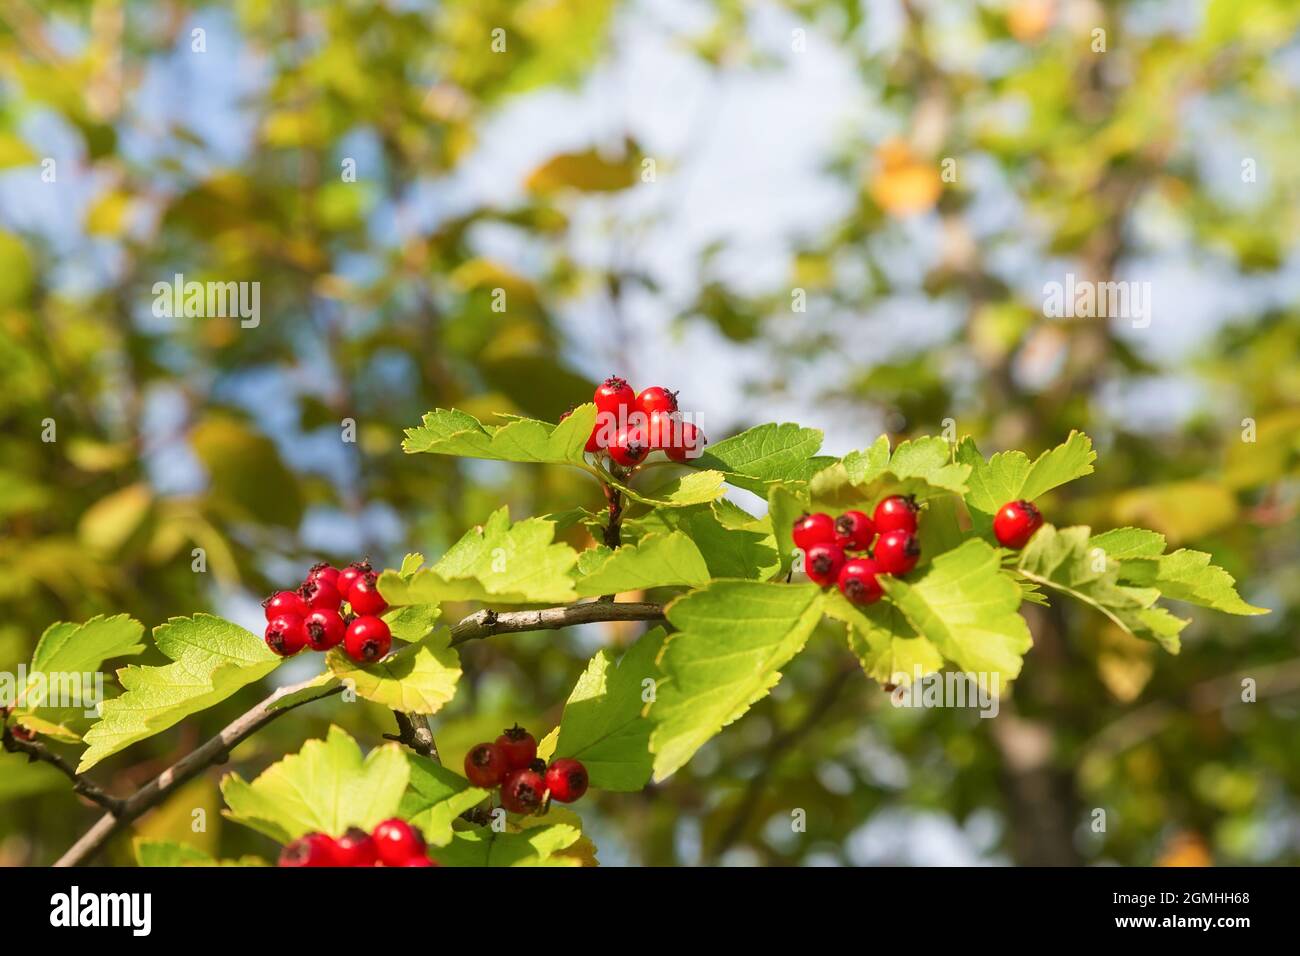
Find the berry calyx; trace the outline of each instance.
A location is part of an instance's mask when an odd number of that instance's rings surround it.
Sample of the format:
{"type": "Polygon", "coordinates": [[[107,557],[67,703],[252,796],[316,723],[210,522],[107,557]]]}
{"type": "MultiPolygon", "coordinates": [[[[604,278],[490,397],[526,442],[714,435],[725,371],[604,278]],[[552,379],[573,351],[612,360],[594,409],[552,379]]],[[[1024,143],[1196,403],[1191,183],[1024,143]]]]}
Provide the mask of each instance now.
{"type": "Polygon", "coordinates": [[[823,587],[835,584],[845,561],[844,551],[839,545],[822,543],[805,549],[805,572],[811,581],[823,587]]]}
{"type": "Polygon", "coordinates": [[[268,623],[264,633],[264,639],[268,647],[275,653],[284,657],[292,656],[302,650],[308,644],[308,638],[302,617],[291,614],[282,614],[268,623]]]}
{"type": "Polygon", "coordinates": [[[392,640],[390,629],[386,623],[379,618],[371,616],[362,616],[354,619],[347,627],[344,639],[344,648],[350,658],[359,663],[368,664],[385,657],[391,648],[392,640]]]}
{"type": "Polygon", "coordinates": [[[513,771],[503,783],[501,789],[501,804],[507,811],[522,814],[531,814],[540,807],[546,787],[545,781],[541,774],[529,769],[513,771]]]}
{"type": "Polygon", "coordinates": [[[883,534],[890,531],[902,531],[916,533],[918,507],[913,496],[891,495],[878,503],[871,517],[878,533],[883,534]]]}
{"type": "Polygon", "coordinates": [[[821,513],[805,514],[796,521],[793,527],[792,536],[795,545],[806,552],[815,545],[834,543],[836,538],[835,521],[827,514],[821,513]]]}
{"type": "Polygon", "coordinates": [[[677,392],[669,390],[659,386],[653,386],[643,390],[635,396],[635,409],[643,413],[648,417],[657,412],[673,413],[678,410],[677,392]]]}
{"type": "Polygon", "coordinates": [[[998,511],[994,519],[993,526],[994,533],[999,543],[1006,547],[1017,550],[1022,549],[1044,522],[1041,512],[1028,500],[1018,500],[1004,504],[998,511]]]}
{"type": "Polygon", "coordinates": [[[409,860],[425,856],[425,843],[423,837],[406,822],[398,818],[392,818],[379,823],[372,833],[380,862],[388,866],[404,866],[409,860]]]}
{"type": "Polygon", "coordinates": [[[304,582],[317,580],[324,581],[338,589],[338,579],[340,571],[324,561],[315,565],[309,570],[304,582]]]}
{"type": "Polygon", "coordinates": [[[878,565],[872,558],[859,557],[847,560],[841,569],[837,581],[839,589],[850,602],[860,605],[875,603],[883,594],[883,590],[877,578],[878,565]]]}
{"type": "Polygon", "coordinates": [[[308,579],[299,590],[300,596],[310,610],[324,610],[337,611],[342,603],[343,597],[334,585],[325,580],[317,579],[308,579]]]}
{"type": "Polygon", "coordinates": [[[268,622],[280,616],[288,614],[303,617],[308,613],[309,609],[305,601],[298,593],[291,591],[278,591],[263,602],[266,619],[268,622]]]}
{"type": "Polygon", "coordinates": [[[342,618],[336,610],[316,610],[308,614],[303,620],[308,645],[314,650],[324,652],[334,647],[344,640],[346,628],[342,618]]]}
{"type": "Polygon", "coordinates": [[[588,789],[589,783],[587,771],[581,762],[572,758],[563,758],[555,760],[546,770],[544,781],[553,799],[563,803],[571,803],[582,797],[588,789]]]}
{"type": "Polygon", "coordinates": [[[464,763],[465,774],[470,783],[477,787],[490,788],[498,786],[512,769],[505,753],[501,747],[494,743],[483,742],[473,747],[466,755],[464,763]]]}
{"type": "Polygon", "coordinates": [[[650,443],[647,436],[643,430],[638,428],[623,428],[616,433],[608,448],[609,456],[617,463],[625,467],[634,467],[642,462],[651,450],[650,443]]]}
{"type": "Polygon", "coordinates": [[[616,416],[621,412],[630,411],[636,399],[636,394],[625,379],[617,376],[611,376],[598,386],[594,394],[594,401],[599,412],[613,412],[616,416]]]}
{"type": "Polygon", "coordinates": [[[904,575],[911,571],[916,565],[921,554],[920,542],[913,533],[901,530],[895,530],[882,534],[877,540],[873,553],[878,572],[895,575],[904,575]]]}
{"type": "Polygon", "coordinates": [[[388,608],[388,604],[379,591],[377,585],[378,576],[372,571],[361,575],[353,584],[347,594],[347,599],[354,612],[360,615],[378,615],[388,608]]]}
{"type": "Polygon", "coordinates": [[[860,510],[850,510],[838,517],[834,522],[835,541],[848,551],[864,551],[868,549],[876,534],[876,529],[872,519],[860,510]]]}
{"type": "Polygon", "coordinates": [[[511,771],[528,768],[537,755],[537,742],[531,733],[517,724],[505,730],[494,742],[501,750],[511,771]]]}
{"type": "Polygon", "coordinates": [[[320,833],[309,833],[285,846],[282,850],[278,862],[279,867],[330,867],[339,865],[336,856],[336,843],[331,837],[320,833]]]}
{"type": "Polygon", "coordinates": [[[675,431],[672,443],[665,450],[668,457],[675,462],[682,463],[699,456],[702,450],[707,443],[707,439],[704,435],[694,424],[681,420],[677,425],[680,432],[680,438],[675,431]]]}
{"type": "Polygon", "coordinates": [[[370,867],[375,865],[378,860],[378,850],[375,840],[361,828],[351,827],[335,841],[335,856],[339,866],[350,867],[370,867]]]}
{"type": "Polygon", "coordinates": [[[350,590],[357,580],[364,575],[374,570],[368,561],[352,562],[340,572],[335,582],[336,589],[346,599],[350,590]]]}

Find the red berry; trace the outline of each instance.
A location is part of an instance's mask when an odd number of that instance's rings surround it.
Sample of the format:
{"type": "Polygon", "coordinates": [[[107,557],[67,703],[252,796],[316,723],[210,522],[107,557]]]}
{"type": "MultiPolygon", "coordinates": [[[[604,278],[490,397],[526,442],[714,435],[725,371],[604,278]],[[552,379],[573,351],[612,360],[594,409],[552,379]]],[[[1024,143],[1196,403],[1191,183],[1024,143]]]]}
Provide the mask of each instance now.
{"type": "Polygon", "coordinates": [[[514,770],[502,784],[500,796],[502,806],[508,811],[521,814],[531,814],[539,808],[547,785],[542,775],[532,769],[514,770]]]}
{"type": "Polygon", "coordinates": [[[467,753],[464,763],[465,774],[470,783],[477,787],[492,788],[499,785],[512,768],[503,749],[497,744],[484,742],[475,746],[467,753]]]}
{"type": "Polygon", "coordinates": [[[326,651],[336,646],[344,639],[346,627],[340,614],[334,610],[318,610],[310,612],[303,620],[308,644],[315,651],[326,651]]]}
{"type": "Polygon", "coordinates": [[[288,657],[297,653],[307,645],[308,639],[303,618],[293,614],[283,614],[268,623],[264,633],[265,642],[272,651],[281,656],[288,657]]]}
{"type": "Polygon", "coordinates": [[[810,580],[824,587],[835,584],[845,560],[844,550],[837,544],[817,544],[805,550],[805,571],[810,580]]]}
{"type": "Polygon", "coordinates": [[[669,413],[676,412],[678,408],[677,392],[668,390],[659,386],[653,386],[642,391],[635,397],[635,409],[643,413],[648,417],[653,415],[657,411],[669,413]]]}
{"type": "Polygon", "coordinates": [[[382,822],[375,827],[373,834],[379,860],[387,866],[403,866],[411,859],[425,856],[425,843],[423,837],[405,821],[397,818],[392,818],[382,822]]]}
{"type": "Polygon", "coordinates": [[[406,867],[437,867],[438,864],[424,856],[411,857],[404,862],[399,866],[406,867]]]}
{"type": "Polygon", "coordinates": [[[877,532],[881,534],[898,530],[915,533],[917,526],[917,517],[918,507],[913,496],[892,495],[877,504],[872,517],[877,532]]]}
{"type": "Polygon", "coordinates": [[[339,570],[324,562],[322,562],[313,566],[309,571],[304,582],[316,580],[324,581],[334,586],[338,590],[338,584],[339,570]]]}
{"type": "Polygon", "coordinates": [[[666,411],[657,410],[648,414],[645,432],[652,450],[661,450],[666,451],[681,442],[681,429],[682,423],[679,416],[666,411]]]}
{"type": "Polygon", "coordinates": [[[368,561],[354,562],[350,564],[340,572],[335,583],[336,588],[345,599],[356,580],[373,570],[368,561]]]}
{"type": "Polygon", "coordinates": [[[838,587],[848,600],[855,604],[865,605],[873,603],[883,595],[883,590],[877,578],[877,563],[871,558],[858,557],[847,560],[838,575],[838,587]]]}
{"type": "Polygon", "coordinates": [[[615,413],[601,411],[597,413],[596,419],[585,446],[585,451],[589,453],[596,453],[607,448],[616,431],[618,418],[615,413]]]}
{"type": "Polygon", "coordinates": [[[324,833],[309,833],[285,846],[281,852],[278,863],[279,867],[330,867],[339,865],[336,853],[336,842],[324,833]]]}
{"type": "Polygon", "coordinates": [[[680,430],[680,439],[674,438],[673,442],[665,450],[668,457],[675,462],[682,463],[699,456],[702,450],[707,443],[707,438],[693,423],[681,421],[679,426],[680,430]]]}
{"type": "Polygon", "coordinates": [[[354,619],[347,627],[344,640],[345,651],[351,659],[359,663],[370,663],[385,657],[391,648],[392,640],[390,629],[386,623],[379,618],[371,616],[363,616],[354,619]]]}
{"type": "Polygon", "coordinates": [[[1018,550],[1024,547],[1032,536],[1043,524],[1044,520],[1039,510],[1028,500],[1018,500],[1004,504],[998,511],[993,521],[993,529],[998,542],[1006,547],[1018,550]]]}
{"type": "Polygon", "coordinates": [[[646,434],[642,429],[628,427],[618,431],[609,445],[608,452],[613,460],[624,467],[633,467],[640,464],[651,450],[650,443],[646,434]]]}
{"type": "Polygon", "coordinates": [[[612,412],[617,416],[621,412],[630,412],[637,396],[625,379],[615,376],[611,376],[598,386],[594,394],[594,401],[599,412],[612,412]]]}
{"type": "Polygon", "coordinates": [[[571,803],[582,797],[588,789],[589,781],[587,771],[581,762],[572,758],[562,758],[554,761],[546,771],[544,781],[553,799],[563,803],[571,803]]]}
{"type": "Polygon", "coordinates": [[[921,554],[920,542],[915,535],[903,530],[895,530],[882,534],[877,540],[873,553],[878,572],[894,575],[904,575],[911,571],[917,563],[921,554]]]}
{"type": "Polygon", "coordinates": [[[848,550],[863,551],[869,548],[876,534],[874,523],[864,512],[857,510],[850,510],[839,516],[834,523],[836,543],[848,550]]]}
{"type": "Polygon", "coordinates": [[[268,622],[282,615],[288,614],[300,617],[304,617],[308,612],[307,604],[298,593],[291,591],[281,591],[276,593],[263,602],[266,619],[268,622]]]}
{"type": "Polygon", "coordinates": [[[496,745],[501,748],[509,769],[514,770],[526,769],[537,756],[537,742],[529,732],[517,724],[505,730],[496,740],[496,745]]]}
{"type": "Polygon", "coordinates": [[[388,608],[388,604],[379,591],[377,585],[378,577],[373,572],[369,572],[357,579],[353,584],[347,595],[347,599],[353,611],[360,615],[378,615],[388,608]]]}
{"type": "Polygon", "coordinates": [[[325,580],[318,579],[314,580],[309,580],[299,589],[299,593],[309,609],[337,611],[342,603],[343,597],[334,585],[325,580]]]}
{"type": "Polygon", "coordinates": [[[373,838],[361,828],[351,827],[336,841],[335,856],[340,866],[349,867],[373,867],[378,859],[378,848],[373,838]]]}
{"type": "Polygon", "coordinates": [[[816,545],[834,543],[836,539],[835,521],[828,514],[822,513],[806,514],[796,521],[793,527],[792,535],[795,545],[805,551],[816,545]]]}

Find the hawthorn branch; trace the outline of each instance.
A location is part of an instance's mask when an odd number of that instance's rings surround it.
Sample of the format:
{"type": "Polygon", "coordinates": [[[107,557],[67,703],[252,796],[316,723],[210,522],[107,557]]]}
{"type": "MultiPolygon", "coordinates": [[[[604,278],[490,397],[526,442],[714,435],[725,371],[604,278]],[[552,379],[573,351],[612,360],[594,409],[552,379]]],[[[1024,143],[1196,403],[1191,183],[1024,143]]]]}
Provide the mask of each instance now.
{"type": "Polygon", "coordinates": [[[277,709],[275,705],[285,697],[310,689],[317,681],[313,679],[279,689],[229,724],[215,736],[182,758],[104,816],[53,864],[58,867],[76,866],[86,862],[99,852],[112,836],[161,802],[176,789],[210,766],[225,762],[234,747],[282,715],[302,705],[340,693],[342,686],[325,689],[319,694],[295,701],[277,709]]]}
{"type": "Polygon", "coordinates": [[[3,749],[8,752],[26,754],[30,762],[43,762],[56,768],[72,781],[74,792],[92,801],[112,813],[120,812],[126,801],[105,791],[88,778],[77,773],[76,768],[61,756],[48,749],[43,743],[35,740],[26,740],[14,735],[9,727],[5,727],[3,733],[3,749]]]}
{"type": "Polygon", "coordinates": [[[651,603],[595,601],[544,609],[501,612],[485,609],[466,617],[451,628],[450,647],[498,634],[550,629],[560,629],[580,624],[613,621],[641,621],[662,620],[664,616],[664,605],[651,603]]]}
{"type": "Polygon", "coordinates": [[[410,713],[394,710],[399,732],[397,735],[384,735],[388,739],[394,740],[421,755],[441,764],[440,755],[427,716],[420,714],[410,713]]]}

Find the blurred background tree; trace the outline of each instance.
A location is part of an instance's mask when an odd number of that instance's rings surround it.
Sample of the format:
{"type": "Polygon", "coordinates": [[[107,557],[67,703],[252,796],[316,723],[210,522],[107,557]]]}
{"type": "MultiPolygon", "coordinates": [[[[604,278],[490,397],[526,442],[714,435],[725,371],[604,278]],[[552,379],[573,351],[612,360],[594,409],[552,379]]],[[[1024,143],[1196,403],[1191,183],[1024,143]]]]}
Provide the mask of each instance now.
{"type": "MultiPolygon", "coordinates": [[[[894,709],[828,633],[748,720],[722,735],[665,785],[582,807],[604,863],[1295,863],[1300,860],[1300,665],[1296,501],[1300,453],[1300,162],[1300,9],[1286,0],[1149,0],[794,0],[768,3],[565,0],[200,5],[179,0],[11,0],[0,24],[0,665],[25,660],[48,623],[125,610],[150,625],[204,608],[256,627],[259,597],[320,559],[396,564],[407,549],[435,555],[504,501],[516,516],[596,504],[598,491],[563,472],[401,455],[401,431],[434,406],[555,418],[611,371],[677,388],[714,437],[772,418],[824,428],[831,453],[864,447],[878,434],[973,433],[986,453],[1012,445],[1037,453],[1080,427],[1098,442],[1098,473],[1047,502],[1055,523],[1148,524],[1177,544],[1211,550],[1271,616],[1195,623],[1172,658],[1072,608],[1032,614],[1036,645],[1002,715],[894,709]],[[152,287],[179,274],[191,281],[258,281],[262,320],[157,317],[152,287]],[[1044,284],[1077,280],[1150,283],[1151,322],[1044,316],[1044,284]],[[1242,678],[1257,682],[1258,703],[1242,704],[1242,678]]],[[[544,732],[593,647],[636,636],[622,625],[475,642],[458,697],[435,725],[446,759],[515,719],[544,732]]],[[[52,770],[0,753],[0,863],[48,863],[96,817],[52,770]]],[[[272,851],[258,836],[221,829],[214,771],[139,824],[138,832],[199,843],[226,856],[272,851]],[[208,807],[208,831],[191,833],[191,808],[208,807]]],[[[96,770],[118,793],[147,779],[266,691],[255,687],[96,770]]],[[[392,714],[333,702],[298,711],[235,753],[246,776],[335,721],[377,740],[392,714]]]]}

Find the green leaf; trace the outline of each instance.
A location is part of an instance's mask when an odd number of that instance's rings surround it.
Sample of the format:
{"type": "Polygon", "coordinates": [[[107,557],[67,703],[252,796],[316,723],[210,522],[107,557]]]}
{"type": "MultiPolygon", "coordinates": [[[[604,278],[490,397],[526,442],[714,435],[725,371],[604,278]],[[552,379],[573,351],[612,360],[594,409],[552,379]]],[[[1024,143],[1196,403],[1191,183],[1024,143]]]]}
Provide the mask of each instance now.
{"type": "Polygon", "coordinates": [[[795,550],[791,536],[794,523],[811,508],[810,497],[805,489],[792,489],[782,484],[773,485],[768,496],[768,513],[773,533],[773,543],[777,550],[780,562],[779,575],[786,576],[791,572],[795,550]]]}
{"type": "Polygon", "coordinates": [[[666,610],[669,621],[679,631],[669,638],[660,656],[660,667],[666,679],[648,713],[655,726],[651,737],[655,780],[662,780],[684,765],[706,741],[740,717],[781,679],[780,669],[800,651],[821,617],[822,593],[815,585],[722,580],[678,599],[666,610]]]}
{"type": "Polygon", "coordinates": [[[428,758],[412,753],[406,753],[410,768],[409,788],[401,800],[398,815],[421,830],[427,842],[433,846],[446,846],[453,838],[453,823],[461,813],[479,804],[491,796],[489,791],[470,786],[466,779],[428,758]]]}
{"type": "Polygon", "coordinates": [[[577,561],[577,553],[565,543],[553,543],[554,523],[535,517],[511,525],[507,507],[494,512],[482,527],[469,530],[432,568],[418,571],[408,579],[389,569],[380,576],[379,590],[392,606],[435,605],[448,601],[483,601],[497,604],[566,603],[576,598],[571,570],[577,561]]]}
{"type": "Polygon", "coordinates": [[[394,710],[425,715],[435,714],[453,698],[462,672],[457,652],[449,646],[450,632],[444,629],[426,639],[403,648],[381,661],[363,666],[357,664],[339,648],[332,649],[326,656],[327,667],[334,676],[350,684],[359,696],[394,710]]]}
{"type": "Polygon", "coordinates": [[[827,593],[825,613],[847,625],[847,638],[851,650],[858,658],[866,674],[882,684],[909,685],[917,678],[939,670],[944,666],[943,657],[928,639],[918,634],[898,607],[884,600],[864,607],[854,606],[837,590],[827,593]]]}
{"type": "Polygon", "coordinates": [[[803,428],[793,423],[759,425],[709,447],[704,453],[688,463],[697,468],[721,471],[730,483],[765,497],[770,483],[778,481],[806,481],[817,470],[833,460],[815,457],[823,439],[823,433],[817,429],[803,428]]]}
{"type": "Polygon", "coordinates": [[[712,578],[736,578],[766,580],[774,577],[780,566],[770,518],[755,518],[724,498],[710,505],[676,509],[659,509],[629,524],[647,535],[656,531],[684,533],[696,546],[712,578]]]}
{"type": "Polygon", "coordinates": [[[952,449],[946,440],[936,437],[927,437],[900,443],[891,453],[887,436],[882,435],[866,450],[853,452],[817,473],[810,482],[812,504],[818,508],[840,510],[857,507],[869,511],[880,499],[893,494],[911,495],[922,501],[945,495],[964,492],[969,466],[952,462],[952,449]]]}
{"type": "Polygon", "coordinates": [[[514,462],[541,463],[584,464],[584,447],[595,423],[596,411],[594,404],[580,405],[557,426],[532,419],[516,418],[501,426],[486,426],[464,411],[439,409],[425,415],[419,427],[406,430],[402,448],[408,453],[422,452],[514,462]]]}
{"type": "Polygon", "coordinates": [[[170,727],[189,716],[222,701],[240,689],[270,674],[283,661],[267,647],[263,639],[228,621],[205,613],[186,618],[172,618],[154,629],[153,636],[158,649],[174,662],[163,666],[128,666],[117,672],[125,693],[102,704],[102,718],[84,736],[88,749],[84,752],[77,772],[83,772],[105,758],[170,727]]]}
{"type": "Polygon", "coordinates": [[[684,508],[712,502],[722,494],[725,477],[721,471],[707,470],[690,473],[679,477],[648,493],[636,489],[610,476],[606,479],[608,483],[620,489],[633,501],[655,508],[684,508]]]}
{"type": "Polygon", "coordinates": [[[412,643],[420,641],[430,634],[441,614],[441,608],[435,604],[418,604],[393,607],[383,614],[382,618],[388,625],[393,636],[400,640],[412,643]]]}
{"type": "Polygon", "coordinates": [[[1268,609],[1253,606],[1242,600],[1237,592],[1235,579],[1224,569],[1211,563],[1211,555],[1204,552],[1183,549],[1164,555],[1165,539],[1158,533],[1135,528],[1121,528],[1091,537],[1089,548],[1101,548],[1107,555],[1120,561],[1119,579],[1128,585],[1157,588],[1164,597],[1239,615],[1255,615],[1268,613],[1268,609]]]}
{"type": "Polygon", "coordinates": [[[24,710],[33,711],[48,699],[51,681],[55,675],[77,675],[100,672],[106,659],[137,655],[145,649],[139,642],[143,632],[143,625],[123,613],[112,617],[97,616],[81,624],[62,622],[50,625],[42,635],[33,654],[26,686],[20,699],[24,710]]]}
{"type": "Polygon", "coordinates": [[[898,607],[918,635],[925,637],[944,657],[965,672],[990,675],[990,685],[1000,688],[1020,672],[1023,655],[1033,643],[1026,622],[1017,612],[1021,601],[1021,589],[1001,568],[999,552],[981,540],[971,539],[956,549],[935,557],[926,573],[913,582],[886,575],[879,578],[890,600],[898,607]]]}
{"type": "Polygon", "coordinates": [[[440,865],[453,867],[495,867],[556,864],[561,865],[579,865],[576,860],[557,858],[558,853],[576,843],[581,836],[580,829],[568,824],[551,824],[531,827],[520,832],[496,832],[490,827],[456,832],[453,840],[445,846],[434,850],[432,855],[440,865]]]}
{"type": "Polygon", "coordinates": [[[1091,537],[1091,546],[1102,549],[1110,557],[1121,560],[1128,558],[1157,558],[1164,552],[1166,541],[1163,535],[1153,531],[1138,528],[1126,527],[1108,531],[1091,537]]]}
{"type": "Polygon", "coordinates": [[[399,745],[391,743],[372,750],[365,758],[355,740],[337,726],[330,727],[326,740],[308,740],[297,754],[287,756],[249,783],[237,774],[226,774],[220,785],[229,809],[225,816],[285,844],[311,831],[337,837],[353,825],[368,831],[381,821],[396,815],[411,774],[407,760],[399,745]]]}
{"type": "Polygon", "coordinates": [[[998,453],[986,462],[970,437],[964,438],[958,450],[957,460],[972,467],[965,500],[980,533],[986,533],[991,526],[992,517],[1002,505],[1015,500],[1032,500],[1052,489],[1093,472],[1093,463],[1096,457],[1090,439],[1082,432],[1072,431],[1064,443],[1044,453],[1031,463],[1027,455],[1019,450],[998,453]]]}
{"type": "Polygon", "coordinates": [[[1175,617],[1166,610],[1155,605],[1161,592],[1153,587],[1132,587],[1119,581],[1120,563],[1090,540],[1090,529],[1083,526],[1061,529],[1045,523],[1021,552],[1018,568],[1019,573],[1038,585],[1066,593],[1091,606],[1124,630],[1139,637],[1155,640],[1172,653],[1177,653],[1179,646],[1178,634],[1188,622],[1175,617]]]}
{"type": "Polygon", "coordinates": [[[710,572],[698,548],[690,538],[680,531],[665,535],[653,534],[645,536],[635,545],[626,545],[615,550],[602,547],[583,554],[593,556],[582,562],[576,588],[578,596],[591,596],[668,586],[700,586],[710,581],[710,572]]]}
{"type": "Polygon", "coordinates": [[[653,723],[643,715],[647,698],[653,699],[658,680],[656,660],[665,638],[664,628],[656,627],[637,640],[625,653],[616,666],[611,652],[604,648],[592,658],[566,702],[552,756],[577,758],[584,763],[593,788],[620,791],[637,791],[644,787],[650,776],[653,760],[648,746],[653,723]]]}
{"type": "Polygon", "coordinates": [[[136,838],[134,842],[135,859],[140,867],[186,867],[190,866],[211,867],[236,867],[265,866],[270,865],[264,860],[255,856],[243,856],[236,860],[217,860],[200,848],[170,841],[161,841],[136,838]]]}

